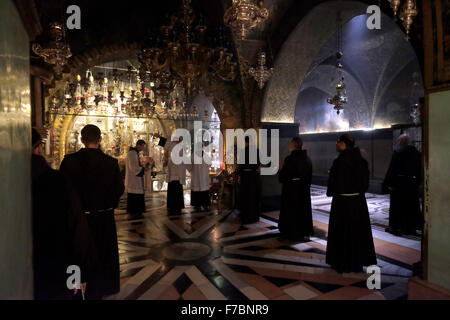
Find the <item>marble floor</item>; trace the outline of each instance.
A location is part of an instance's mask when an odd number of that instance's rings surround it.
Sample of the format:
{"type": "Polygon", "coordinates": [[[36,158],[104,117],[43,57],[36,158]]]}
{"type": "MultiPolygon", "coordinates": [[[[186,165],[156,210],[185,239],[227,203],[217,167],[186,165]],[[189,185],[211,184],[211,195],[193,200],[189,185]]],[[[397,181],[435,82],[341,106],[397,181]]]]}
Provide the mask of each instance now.
{"type": "MultiPolygon", "coordinates": [[[[168,216],[165,207],[166,193],[157,193],[146,196],[147,211],[141,219],[130,220],[125,210],[126,199],[122,199],[116,214],[121,270],[121,292],[106,299],[147,300],[264,300],[268,299],[297,300],[313,299],[388,300],[407,299],[407,283],[412,274],[412,264],[420,260],[420,240],[399,237],[383,232],[386,221],[386,207],[389,199],[384,196],[367,195],[373,226],[373,233],[379,267],[382,273],[380,290],[369,290],[366,285],[367,273],[338,274],[325,264],[325,258],[330,198],[326,198],[322,187],[313,187],[312,193],[315,236],[308,242],[297,242],[279,241],[277,225],[279,212],[264,212],[257,224],[241,225],[236,212],[211,210],[207,212],[195,212],[187,205],[182,216],[168,216]]],[[[189,205],[189,194],[185,193],[185,203],[189,205]]]]}

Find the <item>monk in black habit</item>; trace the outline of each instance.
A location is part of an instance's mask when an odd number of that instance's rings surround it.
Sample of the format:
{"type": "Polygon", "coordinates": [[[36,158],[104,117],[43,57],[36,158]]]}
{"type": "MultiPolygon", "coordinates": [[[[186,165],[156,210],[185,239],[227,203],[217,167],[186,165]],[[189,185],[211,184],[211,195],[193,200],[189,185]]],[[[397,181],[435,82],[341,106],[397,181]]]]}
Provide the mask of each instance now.
{"type": "Polygon", "coordinates": [[[282,237],[291,240],[296,240],[308,237],[313,234],[313,227],[310,188],[312,177],[312,163],[308,156],[306,151],[301,149],[303,144],[301,138],[296,137],[291,140],[290,147],[291,154],[284,159],[284,164],[282,168],[279,172],[279,180],[282,184],[281,205],[278,226],[282,237]]]}
{"type": "MultiPolygon", "coordinates": [[[[84,215],[80,207],[75,193],[67,180],[61,173],[50,168],[43,156],[41,135],[33,128],[32,135],[33,152],[31,161],[32,177],[33,240],[34,297],[37,300],[62,300],[75,298],[75,292],[68,289],[66,283],[69,276],[66,272],[69,266],[76,265],[80,267],[81,275],[81,283],[76,284],[77,287],[86,287],[91,265],[95,263],[95,253],[92,238],[84,215]]],[[[78,290],[77,296],[81,297],[81,290],[78,290]]]]}
{"type": "Polygon", "coordinates": [[[326,257],[326,263],[338,272],[363,272],[363,266],[377,265],[369,214],[365,196],[369,183],[369,176],[368,163],[362,156],[359,148],[354,147],[354,138],[347,134],[339,137],[336,144],[336,149],[340,154],[334,161],[329,173],[327,196],[333,196],[329,221],[328,238],[326,257]]]}
{"type": "Polygon", "coordinates": [[[100,150],[101,132],[99,128],[93,125],[86,125],[81,132],[81,140],[86,147],[73,154],[66,155],[61,165],[60,169],[71,181],[80,199],[82,209],[85,214],[90,229],[93,236],[99,261],[94,276],[88,280],[90,284],[87,288],[86,295],[87,299],[100,299],[104,296],[117,293],[120,289],[120,273],[118,247],[114,212],[124,191],[124,187],[117,160],[105,154],[100,150]]]}
{"type": "Polygon", "coordinates": [[[245,149],[244,147],[245,160],[242,164],[238,164],[237,169],[238,184],[239,191],[238,191],[240,215],[243,224],[251,224],[259,221],[261,209],[261,185],[259,168],[260,168],[257,148],[254,148],[256,155],[256,163],[251,163],[250,158],[250,153],[251,149],[249,143],[249,139],[246,135],[245,140],[245,149]]]}
{"type": "Polygon", "coordinates": [[[396,234],[417,234],[416,230],[421,230],[423,222],[419,196],[419,187],[421,179],[421,153],[413,146],[409,145],[409,139],[407,135],[403,133],[398,139],[398,149],[394,151],[383,185],[384,191],[390,193],[390,204],[389,227],[386,231],[396,234]]]}

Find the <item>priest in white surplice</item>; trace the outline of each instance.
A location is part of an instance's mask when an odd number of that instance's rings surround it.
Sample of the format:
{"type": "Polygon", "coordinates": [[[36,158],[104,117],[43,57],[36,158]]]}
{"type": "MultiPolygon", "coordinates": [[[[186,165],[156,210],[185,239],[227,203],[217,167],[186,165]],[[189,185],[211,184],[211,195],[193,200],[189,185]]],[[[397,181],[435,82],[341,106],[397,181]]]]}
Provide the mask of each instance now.
{"type": "Polygon", "coordinates": [[[201,150],[197,153],[198,158],[202,160],[201,164],[195,164],[193,159],[192,161],[192,165],[189,166],[189,170],[191,173],[191,204],[195,209],[196,211],[200,211],[203,206],[203,210],[208,210],[211,204],[209,192],[210,188],[210,178],[209,176],[210,166],[203,158],[203,153],[201,150]]]}
{"type": "Polygon", "coordinates": [[[145,206],[145,201],[144,196],[145,192],[144,183],[144,177],[146,168],[142,166],[140,162],[139,153],[144,150],[146,143],[142,140],[137,141],[135,148],[131,147],[127,155],[126,160],[125,192],[127,192],[127,212],[133,217],[142,215],[146,211],[145,206]]]}
{"type": "MultiPolygon", "coordinates": [[[[168,158],[168,171],[166,180],[168,184],[167,199],[167,208],[170,214],[181,214],[183,208],[185,208],[184,204],[183,187],[186,182],[186,164],[175,164],[172,160],[172,151],[176,145],[182,142],[182,137],[180,137],[178,141],[171,141],[166,143],[165,148],[165,154],[168,158]]],[[[181,150],[178,156],[182,157],[183,150],[181,150]]]]}

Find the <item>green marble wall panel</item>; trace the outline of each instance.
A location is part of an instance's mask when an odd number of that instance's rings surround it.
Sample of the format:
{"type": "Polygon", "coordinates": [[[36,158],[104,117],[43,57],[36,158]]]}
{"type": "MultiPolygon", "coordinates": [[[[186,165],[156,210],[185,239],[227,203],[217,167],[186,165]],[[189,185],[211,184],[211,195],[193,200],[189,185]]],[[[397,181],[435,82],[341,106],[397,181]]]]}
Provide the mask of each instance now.
{"type": "Polygon", "coordinates": [[[30,137],[31,113],[30,109],[29,40],[17,11],[11,0],[0,0],[0,7],[0,299],[32,299],[32,238],[31,215],[30,137]]]}
{"type": "Polygon", "coordinates": [[[428,138],[429,151],[427,171],[428,189],[426,193],[426,208],[425,217],[428,228],[428,280],[440,286],[450,289],[450,191],[449,187],[450,175],[450,91],[429,94],[429,140],[428,138]]]}

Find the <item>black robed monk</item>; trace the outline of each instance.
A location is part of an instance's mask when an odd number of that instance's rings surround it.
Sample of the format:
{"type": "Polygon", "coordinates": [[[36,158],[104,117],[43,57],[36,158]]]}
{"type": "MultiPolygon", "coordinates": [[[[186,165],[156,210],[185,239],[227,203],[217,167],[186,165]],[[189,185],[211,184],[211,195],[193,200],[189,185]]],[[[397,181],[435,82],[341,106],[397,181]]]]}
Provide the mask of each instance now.
{"type": "Polygon", "coordinates": [[[400,233],[407,234],[416,234],[416,231],[422,228],[423,221],[420,204],[419,193],[419,186],[421,182],[421,153],[413,146],[409,145],[409,139],[407,135],[403,133],[398,139],[398,149],[394,151],[383,185],[385,192],[390,192],[390,204],[389,227],[386,231],[396,234],[400,233]]]}
{"type": "Polygon", "coordinates": [[[33,151],[31,163],[32,175],[33,238],[34,299],[39,300],[63,300],[73,298],[73,293],[67,286],[67,268],[72,265],[80,266],[81,273],[81,281],[85,287],[89,273],[89,269],[95,258],[93,250],[93,244],[86,220],[82,212],[76,195],[65,177],[57,171],[50,168],[43,156],[42,140],[39,134],[33,129],[32,135],[33,151]]]}
{"type": "Polygon", "coordinates": [[[82,209],[86,216],[96,247],[99,262],[94,278],[87,280],[91,283],[87,288],[86,295],[88,299],[96,299],[119,292],[120,288],[120,276],[118,247],[114,211],[124,190],[124,186],[121,176],[117,160],[105,154],[100,150],[101,132],[99,128],[93,125],[86,125],[81,132],[81,139],[86,147],[73,154],[67,155],[62,162],[60,170],[70,178],[81,202],[82,209]]]}
{"type": "Polygon", "coordinates": [[[377,263],[373,241],[370,219],[365,194],[369,184],[369,176],[368,163],[362,156],[359,148],[354,147],[354,138],[348,134],[340,136],[336,144],[337,151],[341,154],[334,161],[329,174],[327,196],[333,196],[330,214],[326,258],[326,263],[339,272],[363,272],[363,266],[369,266],[377,263]]]}
{"type": "Polygon", "coordinates": [[[238,186],[239,207],[241,220],[243,224],[251,224],[259,221],[261,209],[261,188],[260,173],[259,171],[260,167],[257,148],[250,148],[249,140],[246,136],[245,147],[243,150],[245,155],[245,161],[237,166],[238,186]],[[250,155],[250,151],[255,152],[254,157],[255,161],[251,161],[250,155]]]}
{"type": "Polygon", "coordinates": [[[310,190],[312,175],[312,164],[307,154],[306,150],[302,150],[302,140],[298,137],[292,139],[290,146],[291,154],[284,159],[284,164],[279,173],[279,180],[282,184],[282,188],[280,214],[278,225],[282,237],[291,240],[296,240],[313,235],[313,227],[310,190]]]}

